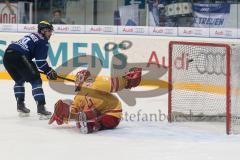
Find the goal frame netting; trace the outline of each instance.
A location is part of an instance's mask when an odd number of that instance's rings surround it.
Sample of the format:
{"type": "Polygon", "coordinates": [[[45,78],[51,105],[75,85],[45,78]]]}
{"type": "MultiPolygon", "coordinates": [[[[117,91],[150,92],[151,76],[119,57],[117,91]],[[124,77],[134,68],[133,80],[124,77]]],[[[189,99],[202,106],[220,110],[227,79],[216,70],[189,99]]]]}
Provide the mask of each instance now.
{"type": "Polygon", "coordinates": [[[232,119],[231,110],[231,49],[230,45],[226,44],[216,43],[194,42],[173,41],[172,41],[170,42],[169,43],[169,47],[168,62],[169,66],[168,71],[168,92],[169,90],[168,97],[168,120],[169,122],[173,122],[174,121],[173,112],[172,99],[173,83],[173,76],[172,78],[173,70],[173,56],[172,54],[174,45],[181,45],[198,46],[202,46],[202,47],[206,46],[221,47],[225,48],[226,52],[226,93],[225,97],[226,105],[225,107],[226,111],[226,116],[224,121],[226,121],[226,132],[227,134],[231,134],[231,117],[232,119]]]}

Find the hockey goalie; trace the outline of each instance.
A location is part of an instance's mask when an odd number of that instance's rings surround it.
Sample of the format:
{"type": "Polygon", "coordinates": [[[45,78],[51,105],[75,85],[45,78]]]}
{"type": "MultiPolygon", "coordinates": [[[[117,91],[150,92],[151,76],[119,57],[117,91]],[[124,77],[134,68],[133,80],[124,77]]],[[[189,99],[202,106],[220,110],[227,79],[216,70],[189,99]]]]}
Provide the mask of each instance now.
{"type": "Polygon", "coordinates": [[[122,114],[122,110],[121,103],[116,96],[111,93],[117,92],[123,89],[129,89],[135,87],[139,85],[141,81],[142,69],[140,68],[132,68],[123,76],[115,77],[111,78],[97,77],[93,78],[88,70],[83,70],[79,71],[76,75],[76,79],[75,86],[77,93],[73,100],[58,100],[55,105],[55,109],[53,114],[49,122],[51,125],[55,120],[58,125],[66,124],[70,121],[75,121],[77,126],[80,130],[80,132],[85,134],[107,129],[113,129],[117,127],[121,119],[122,114]]]}

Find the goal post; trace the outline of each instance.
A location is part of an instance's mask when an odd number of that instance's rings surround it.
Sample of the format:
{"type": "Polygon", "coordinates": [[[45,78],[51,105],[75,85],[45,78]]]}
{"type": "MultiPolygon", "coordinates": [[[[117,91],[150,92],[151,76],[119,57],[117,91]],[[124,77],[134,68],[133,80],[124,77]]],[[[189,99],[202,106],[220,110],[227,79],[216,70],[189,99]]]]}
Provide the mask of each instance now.
{"type": "Polygon", "coordinates": [[[226,122],[226,130],[227,134],[232,134],[230,133],[239,134],[240,132],[240,73],[240,47],[237,47],[226,44],[195,42],[189,42],[171,41],[169,44],[169,63],[168,78],[169,84],[168,107],[168,118],[169,122],[180,121],[207,121],[226,122]]]}

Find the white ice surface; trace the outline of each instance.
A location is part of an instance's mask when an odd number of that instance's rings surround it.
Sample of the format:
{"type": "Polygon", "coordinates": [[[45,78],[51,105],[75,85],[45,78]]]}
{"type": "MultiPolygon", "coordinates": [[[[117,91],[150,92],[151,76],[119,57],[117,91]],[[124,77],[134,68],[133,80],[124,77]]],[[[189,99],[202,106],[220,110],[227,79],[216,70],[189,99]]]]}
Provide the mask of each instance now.
{"type": "MultiPolygon", "coordinates": [[[[27,106],[31,109],[31,113],[30,117],[20,118],[16,110],[16,104],[13,92],[13,81],[0,80],[0,160],[69,160],[73,159],[86,160],[92,159],[93,160],[149,160],[216,160],[235,160],[240,158],[240,136],[233,135],[229,136],[225,134],[224,128],[224,124],[194,123],[176,123],[170,124],[166,121],[150,121],[149,116],[147,122],[142,120],[144,114],[148,116],[155,113],[157,115],[160,109],[162,113],[167,113],[167,95],[150,98],[139,98],[135,107],[130,107],[123,103],[123,107],[124,113],[133,114],[141,113],[138,121],[137,117],[126,117],[115,130],[102,131],[92,134],[84,135],[80,134],[74,123],[61,126],[53,125],[49,126],[45,120],[39,120],[36,111],[36,106],[31,94],[31,86],[26,83],[26,100],[27,106]]],[[[43,86],[46,96],[47,108],[53,112],[53,106],[56,101],[61,98],[73,98],[73,95],[64,95],[56,92],[51,89],[48,84],[44,82],[43,86]]]]}

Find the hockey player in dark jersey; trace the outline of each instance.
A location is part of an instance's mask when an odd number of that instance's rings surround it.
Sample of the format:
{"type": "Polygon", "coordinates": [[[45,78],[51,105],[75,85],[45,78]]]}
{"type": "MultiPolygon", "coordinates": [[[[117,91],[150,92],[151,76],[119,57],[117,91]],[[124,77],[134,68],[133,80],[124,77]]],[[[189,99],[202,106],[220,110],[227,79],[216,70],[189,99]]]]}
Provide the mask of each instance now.
{"type": "Polygon", "coordinates": [[[57,80],[57,74],[48,64],[46,60],[48,55],[49,42],[48,41],[52,35],[53,29],[53,25],[46,21],[41,21],[38,25],[38,33],[31,33],[23,37],[23,38],[16,42],[11,43],[7,48],[4,55],[3,59],[3,63],[7,71],[15,82],[14,88],[14,92],[17,103],[17,111],[26,115],[28,115],[30,111],[25,105],[24,101],[25,99],[25,92],[24,83],[29,82],[32,87],[32,94],[36,102],[37,106],[37,113],[44,117],[50,118],[51,112],[47,111],[45,107],[46,102],[45,101],[45,97],[42,86],[42,79],[41,81],[39,70],[43,71],[47,76],[48,79],[53,80],[57,80]]]}

